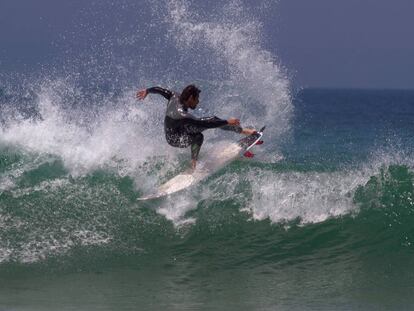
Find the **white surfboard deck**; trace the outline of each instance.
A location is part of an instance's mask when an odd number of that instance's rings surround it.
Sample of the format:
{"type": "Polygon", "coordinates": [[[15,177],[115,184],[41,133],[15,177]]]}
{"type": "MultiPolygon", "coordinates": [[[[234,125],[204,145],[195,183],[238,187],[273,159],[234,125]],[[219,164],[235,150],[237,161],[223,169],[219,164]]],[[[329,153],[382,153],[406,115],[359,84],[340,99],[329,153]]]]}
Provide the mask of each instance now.
{"type": "Polygon", "coordinates": [[[164,197],[180,191],[197,183],[209,176],[240,156],[244,152],[250,150],[263,136],[263,129],[256,134],[251,135],[242,139],[238,142],[233,142],[221,149],[211,151],[203,160],[198,162],[195,170],[191,171],[189,170],[174,177],[165,183],[161,185],[152,193],[139,198],[136,200],[142,201],[164,197]]]}

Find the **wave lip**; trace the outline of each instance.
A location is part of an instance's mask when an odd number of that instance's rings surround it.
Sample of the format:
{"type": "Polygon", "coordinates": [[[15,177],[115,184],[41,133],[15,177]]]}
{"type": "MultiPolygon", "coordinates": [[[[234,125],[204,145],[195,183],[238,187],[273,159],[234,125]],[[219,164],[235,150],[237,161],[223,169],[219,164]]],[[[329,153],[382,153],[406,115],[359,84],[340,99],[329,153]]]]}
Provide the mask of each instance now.
{"type": "Polygon", "coordinates": [[[231,84],[237,96],[233,99],[226,93],[223,98],[219,98],[218,102],[226,102],[225,107],[217,107],[224,114],[242,109],[247,112],[242,120],[248,124],[265,124],[271,128],[267,131],[268,137],[277,138],[289,131],[293,109],[289,87],[289,82],[284,73],[271,54],[260,47],[260,23],[253,19],[242,16],[233,13],[244,11],[238,4],[232,3],[230,10],[221,10],[222,18],[218,21],[199,22],[195,13],[190,11],[188,3],[180,0],[172,0],[168,2],[169,17],[167,21],[171,26],[171,35],[175,39],[177,47],[181,49],[184,46],[190,50],[200,46],[207,51],[212,51],[215,56],[208,59],[208,62],[220,62],[228,72],[231,84]],[[238,97],[245,100],[237,100],[238,97]]]}

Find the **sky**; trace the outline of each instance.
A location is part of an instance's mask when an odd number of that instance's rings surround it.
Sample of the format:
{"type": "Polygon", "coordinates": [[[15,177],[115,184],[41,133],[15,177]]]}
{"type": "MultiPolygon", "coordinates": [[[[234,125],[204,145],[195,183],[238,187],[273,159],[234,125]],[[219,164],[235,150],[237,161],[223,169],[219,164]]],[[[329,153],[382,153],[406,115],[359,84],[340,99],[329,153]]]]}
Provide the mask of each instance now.
{"type": "MultiPolygon", "coordinates": [[[[258,1],[250,0],[238,0],[244,3],[245,8],[252,11],[258,21],[263,24],[262,46],[271,53],[285,69],[293,85],[299,87],[377,88],[393,88],[414,89],[414,17],[414,0],[408,0],[279,0],[274,2],[264,0],[257,6],[258,1]]],[[[69,54],[76,54],[88,48],[88,41],[104,40],[108,33],[122,38],[123,34],[150,18],[150,1],[146,0],[70,0],[0,0],[0,71],[4,73],[34,71],[52,62],[57,66],[69,54]],[[85,35],[85,30],[89,27],[94,28],[93,35],[85,35]]],[[[207,10],[208,2],[202,1],[199,7],[207,10]]]]}
{"type": "Polygon", "coordinates": [[[281,0],[271,13],[276,17],[271,24],[277,31],[276,40],[273,44],[277,47],[279,56],[288,67],[296,71],[295,76],[300,84],[314,86],[340,86],[380,88],[414,88],[414,0],[348,0],[344,1],[332,0],[281,0]]]}

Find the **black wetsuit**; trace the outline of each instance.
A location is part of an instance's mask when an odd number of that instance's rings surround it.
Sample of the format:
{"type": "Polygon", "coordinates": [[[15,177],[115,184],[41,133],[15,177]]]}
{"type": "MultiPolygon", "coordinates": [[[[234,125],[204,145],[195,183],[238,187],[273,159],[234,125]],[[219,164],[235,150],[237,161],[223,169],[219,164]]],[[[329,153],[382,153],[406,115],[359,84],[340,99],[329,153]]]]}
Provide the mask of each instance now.
{"type": "Polygon", "coordinates": [[[191,155],[193,160],[197,160],[200,149],[204,139],[203,135],[201,132],[207,129],[220,127],[221,129],[234,131],[240,133],[243,129],[239,126],[229,126],[226,120],[223,120],[217,117],[197,118],[192,115],[188,112],[188,108],[183,105],[180,101],[180,95],[169,90],[159,87],[152,87],[147,89],[147,92],[161,95],[168,100],[167,109],[164,124],[165,135],[168,143],[172,146],[182,148],[191,146],[191,155]]]}

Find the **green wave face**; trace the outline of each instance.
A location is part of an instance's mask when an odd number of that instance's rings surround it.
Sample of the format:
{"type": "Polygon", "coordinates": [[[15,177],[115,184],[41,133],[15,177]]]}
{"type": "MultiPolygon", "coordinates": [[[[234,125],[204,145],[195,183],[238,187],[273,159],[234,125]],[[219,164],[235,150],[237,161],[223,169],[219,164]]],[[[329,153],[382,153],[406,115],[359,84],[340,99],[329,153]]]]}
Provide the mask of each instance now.
{"type": "MultiPolygon", "coordinates": [[[[72,177],[59,159],[45,156],[40,158],[22,154],[3,151],[2,184],[0,199],[1,241],[1,270],[6,271],[10,265],[37,266],[48,265],[61,260],[65,262],[59,269],[72,269],[80,263],[91,270],[103,258],[111,261],[158,257],[160,252],[193,260],[206,260],[209,255],[222,265],[235,267],[268,265],[274,267],[306,262],[324,262],[334,264],[343,257],[348,261],[356,261],[366,257],[382,257],[410,251],[413,237],[412,223],[413,197],[413,172],[405,165],[382,166],[374,175],[369,175],[360,183],[344,191],[336,191],[337,183],[347,183],[350,174],[338,175],[336,171],[320,172],[298,170],[289,163],[251,165],[248,161],[236,161],[194,188],[169,198],[147,202],[136,202],[142,192],[130,176],[121,176],[114,171],[102,169],[80,177],[72,177]],[[304,185],[290,186],[288,195],[282,191],[273,196],[267,192],[283,182],[289,185],[301,181],[304,185]],[[332,189],[324,190],[328,183],[332,189]]],[[[153,175],[162,171],[162,164],[158,167],[151,165],[153,175]]],[[[160,181],[166,178],[158,175],[160,181]]]]}
{"type": "MultiPolygon", "coordinates": [[[[188,307],[197,301],[213,308],[219,308],[243,294],[246,298],[234,307],[242,307],[246,301],[258,303],[265,287],[278,297],[268,299],[266,304],[290,307],[292,298],[300,305],[311,303],[316,307],[340,309],[341,301],[369,301],[372,306],[389,303],[389,289],[390,285],[398,291],[392,295],[404,305],[410,304],[404,289],[413,281],[413,249],[413,172],[405,165],[384,166],[345,194],[343,198],[329,196],[319,187],[329,183],[335,188],[335,177],[346,183],[348,172],[339,175],[334,171],[315,172],[313,167],[297,169],[289,163],[251,165],[245,161],[236,161],[191,190],[172,198],[142,203],[135,200],[141,193],[133,178],[102,169],[84,176],[74,177],[69,174],[60,159],[44,156],[35,167],[33,156],[18,154],[4,166],[0,199],[0,257],[0,275],[7,284],[26,284],[27,288],[42,286],[45,295],[51,295],[54,287],[69,289],[56,303],[61,305],[63,297],[76,294],[78,303],[84,305],[91,296],[85,295],[84,288],[92,286],[103,293],[112,288],[108,296],[136,294],[126,303],[147,308],[154,304],[168,307],[179,302],[188,307]],[[303,180],[306,186],[296,186],[296,192],[282,198],[265,195],[274,185],[262,185],[267,190],[259,196],[254,196],[261,175],[263,182],[279,184],[278,176],[287,184],[303,180]],[[290,214],[283,207],[289,197],[295,204],[288,206],[295,211],[290,214]],[[326,292],[341,291],[341,295],[326,300],[326,292]],[[217,297],[213,293],[221,289],[227,294],[217,297]],[[302,200],[305,190],[314,192],[302,200]],[[297,294],[304,285],[306,289],[299,298],[297,294]],[[285,301],[279,301],[280,295],[291,298],[285,301]],[[343,202],[350,205],[341,210],[343,202]],[[35,283],[40,277],[43,285],[35,283]],[[150,290],[154,295],[145,295],[150,290]]],[[[162,164],[151,171],[162,180],[162,164]]],[[[14,285],[1,289],[8,293],[14,285]]],[[[106,305],[101,301],[95,307],[106,305]]],[[[43,294],[35,294],[37,300],[43,294]]],[[[31,301],[27,295],[24,301],[31,301]]]]}

